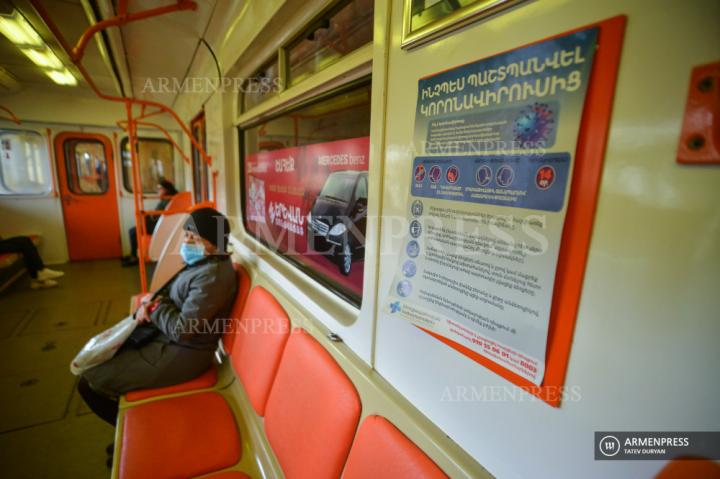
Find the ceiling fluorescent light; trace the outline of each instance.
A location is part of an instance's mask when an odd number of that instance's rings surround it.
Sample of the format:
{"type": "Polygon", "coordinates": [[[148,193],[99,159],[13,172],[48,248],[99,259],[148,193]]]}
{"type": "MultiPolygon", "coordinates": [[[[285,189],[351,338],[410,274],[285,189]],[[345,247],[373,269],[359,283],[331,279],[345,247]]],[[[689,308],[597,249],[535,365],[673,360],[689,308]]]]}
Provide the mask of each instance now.
{"type": "Polygon", "coordinates": [[[13,10],[11,14],[0,14],[0,32],[13,42],[33,63],[42,68],[45,74],[57,84],[72,86],[77,85],[77,80],[57,56],[45,43],[37,32],[18,10],[13,10]]]}
{"type": "Polygon", "coordinates": [[[46,70],[45,73],[56,83],[62,85],[74,86],[77,85],[77,80],[69,70],[66,68],[62,70],[46,70]]]}
{"type": "Polygon", "coordinates": [[[39,47],[44,45],[43,40],[34,29],[18,11],[14,10],[11,15],[0,15],[0,32],[6,36],[10,41],[17,45],[23,45],[39,47]]]}
{"type": "Polygon", "coordinates": [[[64,65],[60,60],[49,48],[45,47],[41,49],[27,48],[21,48],[22,52],[34,63],[40,67],[56,69],[63,69],[64,65]]]}

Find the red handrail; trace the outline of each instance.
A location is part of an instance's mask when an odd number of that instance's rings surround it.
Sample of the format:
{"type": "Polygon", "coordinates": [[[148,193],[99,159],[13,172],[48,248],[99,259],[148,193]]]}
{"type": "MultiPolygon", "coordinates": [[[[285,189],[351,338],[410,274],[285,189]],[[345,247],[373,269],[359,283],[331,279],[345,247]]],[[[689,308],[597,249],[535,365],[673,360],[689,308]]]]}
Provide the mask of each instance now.
{"type": "Polygon", "coordinates": [[[101,92],[87,71],[82,64],[82,58],[87,44],[94,34],[112,26],[122,26],[130,22],[183,10],[196,10],[197,4],[191,0],[179,0],[173,5],[154,8],[133,13],[127,13],[127,0],[120,0],[118,4],[119,14],[90,26],[81,36],[75,48],[71,48],[64,36],[39,0],[30,0],[38,14],[91,88],[98,97],[105,100],[124,103],[126,108],[128,137],[130,144],[136,223],[139,247],[138,251],[142,293],[147,292],[147,282],[145,266],[145,254],[141,239],[146,234],[141,202],[141,185],[139,163],[136,152],[137,132],[137,120],[162,112],[169,113],[189,138],[192,144],[198,151],[203,161],[212,167],[212,160],[192,134],[189,128],[179,117],[172,108],[154,101],[108,95],[101,92]],[[142,111],[138,118],[133,118],[133,105],[141,105],[142,111]],[[144,109],[148,106],[158,108],[155,112],[146,114],[144,109]]]}
{"type": "Polygon", "coordinates": [[[8,108],[0,105],[0,109],[1,109],[8,113],[11,116],[8,118],[4,118],[0,117],[2,119],[7,119],[19,125],[21,124],[21,122],[19,118],[8,108]]]}
{"type": "Polygon", "coordinates": [[[75,62],[81,59],[88,43],[94,34],[99,32],[109,27],[117,26],[121,26],[131,22],[153,17],[172,12],[186,10],[197,10],[197,4],[191,0],[178,0],[177,4],[154,8],[130,14],[122,11],[126,9],[126,2],[121,2],[121,14],[96,23],[92,25],[84,32],[71,52],[71,59],[75,62]]]}
{"type": "MultiPolygon", "coordinates": [[[[191,161],[165,128],[158,124],[149,122],[141,121],[136,119],[135,122],[136,125],[142,125],[152,127],[160,130],[171,143],[178,152],[179,152],[183,159],[187,164],[191,164],[191,161]]],[[[127,131],[127,126],[123,126],[127,124],[127,120],[120,120],[116,123],[122,130],[127,131]]]]}

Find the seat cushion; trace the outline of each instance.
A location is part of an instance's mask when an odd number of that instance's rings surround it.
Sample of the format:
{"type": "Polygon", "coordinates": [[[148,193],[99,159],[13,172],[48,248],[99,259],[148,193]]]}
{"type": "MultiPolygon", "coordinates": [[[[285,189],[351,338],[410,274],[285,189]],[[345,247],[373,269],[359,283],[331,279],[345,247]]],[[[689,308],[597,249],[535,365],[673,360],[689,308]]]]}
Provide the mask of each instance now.
{"type": "Polygon", "coordinates": [[[192,477],[231,467],[239,461],[241,456],[240,437],[231,409],[220,394],[213,392],[201,393],[142,404],[128,409],[124,414],[121,454],[119,462],[119,477],[125,479],[140,479],[144,478],[163,479],[192,477]]]}
{"type": "Polygon", "coordinates": [[[144,389],[128,392],[126,396],[126,401],[137,401],[158,396],[184,392],[212,387],[216,384],[218,375],[216,366],[214,364],[203,374],[189,381],[175,385],[157,388],[144,389]]]}
{"type": "Polygon", "coordinates": [[[288,341],[266,406],[265,427],[267,438],[281,465],[286,477],[296,479],[310,479],[339,478],[350,448],[360,415],[361,403],[353,384],[330,355],[316,340],[302,330],[294,330],[288,341]]]}
{"type": "Polygon", "coordinates": [[[16,261],[20,260],[21,256],[15,253],[2,253],[0,256],[0,268],[6,268],[12,266],[16,261]]]}
{"type": "Polygon", "coordinates": [[[222,341],[223,348],[226,354],[231,355],[234,342],[234,334],[236,330],[237,322],[241,318],[249,293],[251,282],[250,277],[246,269],[241,265],[237,263],[232,263],[237,276],[237,283],[238,287],[236,295],[230,315],[230,320],[227,325],[228,329],[223,332],[222,341]]]}
{"type": "Polygon", "coordinates": [[[290,322],[284,309],[266,289],[257,286],[250,292],[236,331],[231,357],[232,365],[246,392],[257,415],[264,416],[266,404],[290,331],[290,322]]]}
{"type": "Polygon", "coordinates": [[[392,424],[381,416],[369,416],[363,421],[349,455],[345,470],[343,474],[343,479],[363,479],[367,478],[380,479],[413,478],[436,479],[448,478],[429,457],[392,424]]]}
{"type": "Polygon", "coordinates": [[[252,479],[244,473],[237,471],[229,471],[202,477],[204,479],[252,479]]]}
{"type": "Polygon", "coordinates": [[[711,460],[699,457],[695,458],[683,457],[668,462],[665,466],[655,477],[655,479],[720,479],[720,465],[711,460]]]}

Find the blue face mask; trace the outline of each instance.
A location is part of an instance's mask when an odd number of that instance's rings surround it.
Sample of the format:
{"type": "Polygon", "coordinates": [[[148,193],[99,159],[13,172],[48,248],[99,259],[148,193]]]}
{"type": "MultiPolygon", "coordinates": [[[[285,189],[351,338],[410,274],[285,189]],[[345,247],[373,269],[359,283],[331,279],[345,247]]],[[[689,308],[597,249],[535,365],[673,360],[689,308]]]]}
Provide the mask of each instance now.
{"type": "Polygon", "coordinates": [[[180,254],[184,262],[189,265],[192,265],[203,259],[205,255],[205,250],[203,245],[194,243],[182,243],[180,250],[180,254]]]}

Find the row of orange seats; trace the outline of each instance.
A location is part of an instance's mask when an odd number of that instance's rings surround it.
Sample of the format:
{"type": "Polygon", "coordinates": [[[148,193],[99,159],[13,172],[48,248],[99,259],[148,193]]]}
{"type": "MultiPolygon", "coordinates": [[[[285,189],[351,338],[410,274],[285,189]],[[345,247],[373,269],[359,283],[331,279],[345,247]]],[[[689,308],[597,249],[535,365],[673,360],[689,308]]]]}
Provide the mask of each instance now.
{"type": "Polygon", "coordinates": [[[240,286],[233,312],[233,327],[223,338],[230,378],[213,368],[195,380],[181,385],[129,393],[123,402],[119,419],[113,477],[126,479],[203,477],[220,479],[275,476],[254,454],[264,446],[252,441],[264,442],[272,452],[284,475],[289,478],[399,478],[408,477],[441,478],[447,477],[431,459],[390,422],[381,416],[369,415],[360,423],[362,404],[355,386],[328,351],[305,330],[292,327],[286,312],[270,292],[259,285],[250,290],[249,276],[242,267],[236,266],[240,286]],[[262,421],[262,437],[250,435],[242,413],[242,404],[247,404],[262,421]],[[245,398],[236,396],[227,384],[238,381],[245,398]]]}

